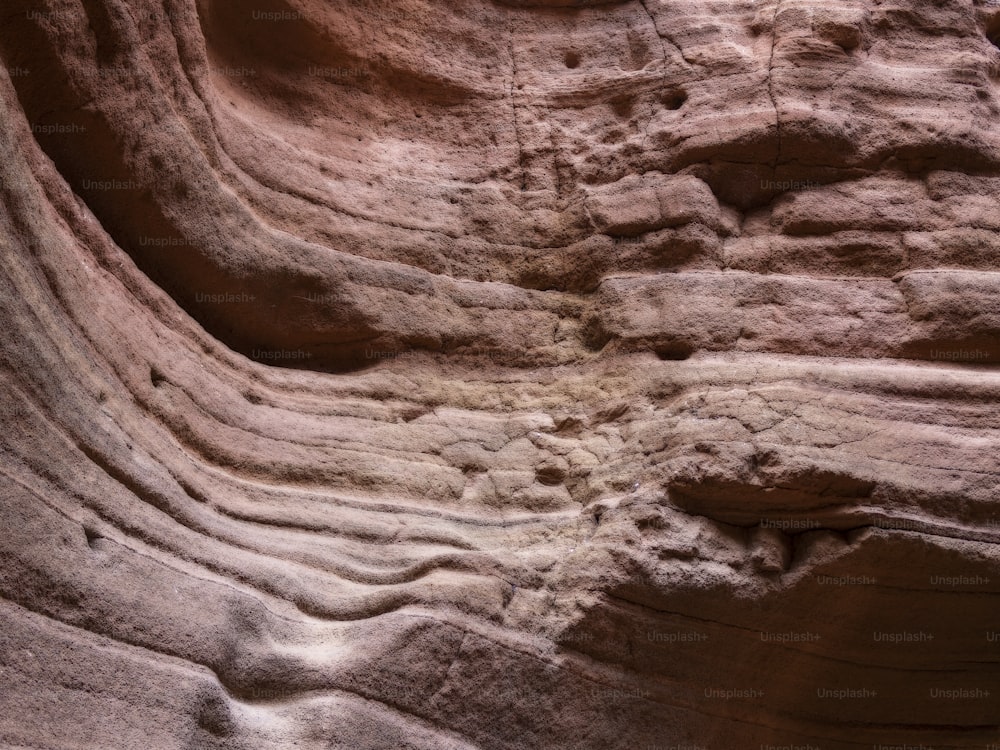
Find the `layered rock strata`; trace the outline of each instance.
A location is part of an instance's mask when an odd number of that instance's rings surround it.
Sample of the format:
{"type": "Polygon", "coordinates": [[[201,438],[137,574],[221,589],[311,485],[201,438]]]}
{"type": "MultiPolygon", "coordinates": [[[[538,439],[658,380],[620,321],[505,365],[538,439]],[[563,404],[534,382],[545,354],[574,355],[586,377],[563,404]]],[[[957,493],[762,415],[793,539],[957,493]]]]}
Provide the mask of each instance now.
{"type": "Polygon", "coordinates": [[[0,537],[0,745],[15,748],[750,748],[986,747],[1000,742],[1000,514],[1000,372],[1000,135],[1000,6],[978,1],[634,0],[627,2],[459,0],[332,3],[304,0],[7,0],[0,12],[0,320],[0,495],[4,532],[0,537]]]}

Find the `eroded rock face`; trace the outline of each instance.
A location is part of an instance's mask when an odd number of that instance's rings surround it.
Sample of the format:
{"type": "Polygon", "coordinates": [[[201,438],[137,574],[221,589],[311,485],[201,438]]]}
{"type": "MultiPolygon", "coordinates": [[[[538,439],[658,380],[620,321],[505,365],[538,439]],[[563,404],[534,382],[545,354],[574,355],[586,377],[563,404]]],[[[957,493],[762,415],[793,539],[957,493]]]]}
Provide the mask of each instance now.
{"type": "Polygon", "coordinates": [[[647,0],[635,1],[7,0],[0,12],[0,317],[2,562],[0,569],[0,743],[9,748],[749,748],[983,747],[999,742],[1000,444],[1000,205],[1000,6],[980,1],[647,0]]]}

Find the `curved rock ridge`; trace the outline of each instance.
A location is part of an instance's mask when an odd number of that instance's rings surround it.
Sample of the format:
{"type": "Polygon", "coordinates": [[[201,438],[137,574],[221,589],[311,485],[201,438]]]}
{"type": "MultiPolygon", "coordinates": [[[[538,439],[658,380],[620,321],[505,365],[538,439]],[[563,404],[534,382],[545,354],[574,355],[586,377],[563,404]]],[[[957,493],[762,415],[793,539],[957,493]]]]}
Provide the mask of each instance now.
{"type": "Polygon", "coordinates": [[[0,380],[0,546],[0,746],[15,748],[590,749],[985,748],[1000,742],[1000,514],[1000,273],[999,6],[989,2],[757,0],[390,0],[8,0],[0,12],[0,380]]]}

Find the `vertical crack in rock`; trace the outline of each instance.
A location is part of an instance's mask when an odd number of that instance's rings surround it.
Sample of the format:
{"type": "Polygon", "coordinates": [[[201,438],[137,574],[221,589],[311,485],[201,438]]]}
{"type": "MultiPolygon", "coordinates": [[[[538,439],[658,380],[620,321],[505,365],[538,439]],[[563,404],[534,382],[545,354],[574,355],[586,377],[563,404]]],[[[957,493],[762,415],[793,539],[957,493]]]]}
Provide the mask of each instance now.
{"type": "Polygon", "coordinates": [[[667,32],[661,32],[660,28],[653,13],[650,10],[647,4],[649,0],[638,0],[649,19],[660,42],[661,48],[663,54],[664,68],[664,74],[667,68],[667,56],[666,47],[662,44],[665,38],[677,51],[684,62],[690,65],[691,61],[686,57],[682,48],[676,41],[673,36],[667,32]]]}
{"type": "MultiPolygon", "coordinates": [[[[661,50],[661,58],[662,62],[660,94],[667,88],[668,82],[667,72],[668,70],[668,58],[667,51],[663,36],[660,32],[654,16],[647,6],[647,0],[639,0],[639,3],[649,20],[661,50]]],[[[643,130],[643,137],[640,145],[640,149],[644,149],[647,141],[649,128],[655,118],[657,111],[657,101],[655,97],[650,105],[650,113],[643,130]]]]}
{"type": "Polygon", "coordinates": [[[774,58],[777,41],[777,21],[782,0],[775,0],[775,8],[771,25],[772,37],[768,65],[768,94],[775,112],[776,148],[772,171],[772,181],[777,177],[777,170],[780,160],[782,148],[782,132],[781,117],[774,89],[773,73],[774,69],[774,58]]]}
{"type": "Polygon", "coordinates": [[[527,188],[527,171],[522,137],[519,125],[518,112],[516,98],[518,73],[517,64],[514,48],[513,37],[508,42],[508,52],[511,63],[511,74],[510,95],[514,134],[518,150],[518,162],[521,174],[520,189],[523,193],[527,188]]]}

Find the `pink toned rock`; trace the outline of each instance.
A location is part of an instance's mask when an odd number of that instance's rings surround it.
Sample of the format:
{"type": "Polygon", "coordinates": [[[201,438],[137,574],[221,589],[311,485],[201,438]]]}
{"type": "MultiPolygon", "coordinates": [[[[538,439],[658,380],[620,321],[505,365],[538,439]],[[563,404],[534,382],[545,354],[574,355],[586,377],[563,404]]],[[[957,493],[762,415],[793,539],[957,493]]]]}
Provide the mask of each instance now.
{"type": "Polygon", "coordinates": [[[388,0],[7,0],[0,12],[0,473],[0,747],[190,750],[747,748],[985,748],[997,743],[1000,448],[1000,204],[1000,9],[982,0],[819,3],[815,0],[388,0]]]}

